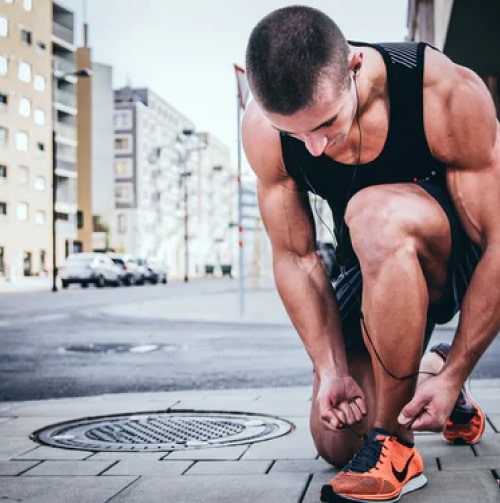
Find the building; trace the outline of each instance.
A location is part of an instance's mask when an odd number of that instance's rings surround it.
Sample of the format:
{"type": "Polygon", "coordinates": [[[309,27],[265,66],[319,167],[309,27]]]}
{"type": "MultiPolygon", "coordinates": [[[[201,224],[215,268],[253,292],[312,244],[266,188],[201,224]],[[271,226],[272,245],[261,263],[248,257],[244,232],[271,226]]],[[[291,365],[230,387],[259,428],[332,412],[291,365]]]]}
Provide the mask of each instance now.
{"type": "Polygon", "coordinates": [[[498,53],[500,46],[500,2],[496,0],[482,0],[478,2],[470,0],[408,0],[408,39],[418,41],[425,41],[437,47],[457,63],[469,67],[481,76],[488,87],[496,104],[497,113],[500,117],[500,87],[499,83],[500,67],[500,57],[498,53]]]}
{"type": "Polygon", "coordinates": [[[89,185],[91,191],[90,206],[86,206],[79,199],[79,209],[83,214],[83,222],[92,220],[92,239],[90,250],[105,250],[109,248],[109,236],[111,223],[115,217],[114,180],[114,138],[113,123],[114,111],[113,74],[111,66],[99,63],[93,62],[92,67],[93,72],[91,80],[92,84],[91,91],[92,95],[91,112],[91,179],[89,185]]]}
{"type": "Polygon", "coordinates": [[[185,173],[196,160],[194,155],[184,160],[177,141],[183,130],[193,131],[194,127],[193,123],[150,89],[125,87],[114,91],[114,174],[115,216],[110,225],[110,247],[118,252],[130,254],[139,257],[153,257],[163,262],[171,263],[175,238],[182,227],[182,205],[181,187],[185,181],[185,173]]]}
{"type": "Polygon", "coordinates": [[[81,249],[81,244],[77,242],[77,186],[77,104],[76,87],[77,79],[75,75],[76,67],[76,47],[74,43],[74,13],[53,1],[52,8],[52,58],[53,62],[52,85],[53,115],[53,126],[55,133],[54,152],[50,152],[54,159],[54,182],[56,187],[55,204],[55,251],[56,265],[60,264],[68,254],[81,249]]]}
{"type": "Polygon", "coordinates": [[[13,281],[18,276],[42,273],[51,267],[51,211],[52,205],[51,182],[51,74],[52,4],[49,0],[40,0],[36,2],[29,0],[2,0],[0,14],[0,273],[13,281]]]}

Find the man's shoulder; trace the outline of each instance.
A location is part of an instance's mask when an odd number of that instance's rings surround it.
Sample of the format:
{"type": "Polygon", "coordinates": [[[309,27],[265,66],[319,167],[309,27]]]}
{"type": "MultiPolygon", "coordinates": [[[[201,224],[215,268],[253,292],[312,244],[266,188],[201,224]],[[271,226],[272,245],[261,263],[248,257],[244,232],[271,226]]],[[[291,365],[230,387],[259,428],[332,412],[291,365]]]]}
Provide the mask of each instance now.
{"type": "Polygon", "coordinates": [[[278,131],[273,128],[258,106],[257,102],[251,101],[248,106],[243,117],[242,126],[242,140],[245,153],[248,161],[250,165],[259,178],[267,178],[283,171],[283,163],[280,136],[278,131]]]}

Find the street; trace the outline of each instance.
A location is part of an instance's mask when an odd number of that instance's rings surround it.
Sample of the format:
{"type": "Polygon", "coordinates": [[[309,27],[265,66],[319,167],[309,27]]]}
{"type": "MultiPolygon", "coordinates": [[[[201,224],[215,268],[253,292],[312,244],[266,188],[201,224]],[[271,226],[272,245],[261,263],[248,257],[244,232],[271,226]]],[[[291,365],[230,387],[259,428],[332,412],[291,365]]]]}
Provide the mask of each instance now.
{"type": "MultiPolygon", "coordinates": [[[[206,321],[193,319],[189,311],[191,299],[208,302],[221,295],[238,295],[237,281],[228,279],[194,280],[188,283],[172,282],[166,285],[82,289],[74,287],[56,292],[46,291],[0,294],[0,400],[5,401],[84,396],[106,393],[160,391],[187,389],[203,390],[306,385],[311,382],[311,366],[299,339],[289,324],[264,322],[206,321]],[[174,303],[185,306],[182,317],[165,314],[166,307],[174,303]],[[153,316],[151,306],[157,306],[153,316]]],[[[496,339],[477,367],[472,376],[480,378],[500,377],[500,340],[496,339]]],[[[450,340],[454,332],[447,325],[435,331],[433,341],[450,340]]],[[[257,302],[262,294],[262,310],[274,309],[266,303],[263,292],[252,292],[257,302]]]]}

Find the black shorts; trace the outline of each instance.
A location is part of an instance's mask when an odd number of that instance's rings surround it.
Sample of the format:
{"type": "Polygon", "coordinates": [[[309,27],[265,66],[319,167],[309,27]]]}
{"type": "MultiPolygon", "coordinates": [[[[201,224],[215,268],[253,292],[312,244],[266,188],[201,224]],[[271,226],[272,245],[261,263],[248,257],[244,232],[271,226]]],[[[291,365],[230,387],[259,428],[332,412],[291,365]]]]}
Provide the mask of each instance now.
{"type": "MultiPolygon", "coordinates": [[[[450,223],[452,244],[452,249],[448,269],[448,277],[442,301],[437,305],[431,305],[428,310],[427,325],[425,335],[425,345],[427,345],[435,325],[449,322],[460,309],[463,297],[475,268],[481,256],[481,248],[472,242],[463,229],[447,189],[443,184],[432,181],[423,181],[417,183],[438,202],[445,212],[450,223]]],[[[358,348],[364,345],[360,324],[362,284],[362,278],[359,263],[356,262],[341,273],[335,281],[334,286],[341,316],[345,345],[347,350],[358,348]]]]}

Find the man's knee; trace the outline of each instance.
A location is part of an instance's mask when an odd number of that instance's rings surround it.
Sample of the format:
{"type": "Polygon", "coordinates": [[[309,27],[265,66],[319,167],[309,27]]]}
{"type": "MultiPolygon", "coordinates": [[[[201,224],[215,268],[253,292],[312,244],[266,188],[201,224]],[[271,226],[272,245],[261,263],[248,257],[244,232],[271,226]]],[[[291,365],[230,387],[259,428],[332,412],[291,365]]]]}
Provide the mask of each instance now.
{"type": "Polygon", "coordinates": [[[399,255],[403,258],[415,258],[417,251],[415,238],[412,232],[412,225],[415,217],[410,216],[402,205],[401,195],[384,186],[379,187],[369,187],[360,191],[352,197],[348,204],[345,217],[346,223],[349,228],[352,245],[363,267],[365,273],[369,273],[370,269],[378,270],[382,262],[399,255]]]}

